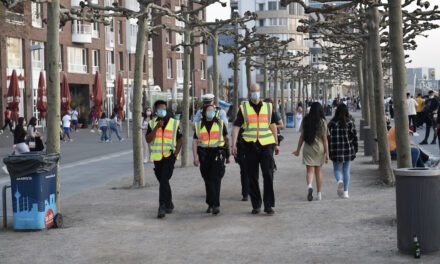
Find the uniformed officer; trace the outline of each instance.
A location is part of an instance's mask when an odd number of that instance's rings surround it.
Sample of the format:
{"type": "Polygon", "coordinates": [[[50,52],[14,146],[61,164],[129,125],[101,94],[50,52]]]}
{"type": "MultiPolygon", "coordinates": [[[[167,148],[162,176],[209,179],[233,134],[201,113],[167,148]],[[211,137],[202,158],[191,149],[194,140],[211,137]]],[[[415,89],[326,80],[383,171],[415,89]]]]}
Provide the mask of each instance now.
{"type": "MultiPolygon", "coordinates": [[[[214,100],[215,96],[212,94],[206,94],[202,96],[203,104],[203,106],[209,105],[213,105],[215,110],[215,117],[223,121],[226,127],[228,127],[228,120],[226,112],[225,112],[222,108],[214,106],[214,100]]],[[[203,109],[199,109],[197,112],[195,117],[194,118],[194,124],[202,119],[202,115],[201,110],[203,109]]]]}
{"type": "Polygon", "coordinates": [[[150,158],[154,163],[154,171],[160,185],[159,188],[159,206],[157,218],[161,218],[165,217],[165,214],[171,214],[174,208],[172,201],[172,194],[169,182],[172,176],[176,159],[180,151],[182,143],[182,134],[180,131],[179,125],[180,121],[170,117],[166,112],[167,104],[165,101],[159,100],[154,103],[154,110],[158,116],[149,122],[146,138],[146,142],[151,143],[151,153],[150,158]]]}
{"type": "Polygon", "coordinates": [[[229,154],[228,131],[222,120],[218,119],[213,105],[205,105],[202,110],[202,119],[195,124],[195,131],[192,145],[193,149],[194,165],[198,167],[200,162],[200,170],[205,183],[206,195],[206,202],[208,205],[207,213],[211,213],[217,215],[220,211],[220,195],[221,181],[225,172],[225,161],[229,164],[229,154]]]}
{"type": "Polygon", "coordinates": [[[243,127],[243,139],[245,142],[245,151],[246,167],[249,179],[249,192],[251,199],[253,209],[251,214],[258,214],[261,210],[262,200],[259,185],[259,165],[261,166],[264,182],[264,192],[263,199],[265,212],[270,215],[274,214],[275,198],[273,186],[273,171],[274,167],[273,160],[273,152],[278,155],[279,149],[277,142],[277,133],[273,108],[272,104],[260,101],[260,89],[258,84],[252,84],[249,93],[251,96],[250,102],[245,102],[240,106],[240,110],[237,114],[232,135],[232,155],[237,156],[237,139],[240,128],[243,127]]]}

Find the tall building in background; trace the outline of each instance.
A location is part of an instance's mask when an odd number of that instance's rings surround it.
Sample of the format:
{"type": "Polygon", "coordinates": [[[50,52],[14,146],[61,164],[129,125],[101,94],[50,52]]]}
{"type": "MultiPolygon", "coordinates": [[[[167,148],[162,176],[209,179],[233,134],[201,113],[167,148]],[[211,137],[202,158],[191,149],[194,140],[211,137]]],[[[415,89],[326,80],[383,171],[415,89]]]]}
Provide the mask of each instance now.
{"type": "Polygon", "coordinates": [[[437,93],[439,88],[437,80],[436,82],[436,77],[435,68],[420,67],[418,68],[406,68],[406,72],[407,92],[417,95],[417,93],[422,93],[424,96],[430,90],[435,90],[437,93]]]}
{"type": "MultiPolygon", "coordinates": [[[[89,23],[78,21],[67,22],[60,30],[60,70],[67,73],[72,100],[72,106],[79,106],[81,110],[80,117],[88,118],[90,110],[93,105],[91,98],[94,80],[94,76],[97,71],[101,72],[104,103],[104,111],[111,112],[114,106],[116,84],[118,73],[122,73],[124,86],[127,94],[131,89],[133,82],[134,64],[136,53],[137,22],[135,19],[113,18],[108,26],[96,23],[89,23]]],[[[47,16],[46,4],[26,2],[18,5],[12,10],[8,11],[0,4],[0,20],[2,25],[0,35],[0,108],[2,113],[7,105],[6,98],[7,90],[11,73],[15,69],[20,77],[19,84],[21,98],[19,116],[23,116],[28,120],[33,116],[37,117],[36,101],[39,75],[47,69],[47,50],[45,49],[47,28],[43,21],[47,16]]],[[[183,79],[183,54],[179,51],[171,51],[171,45],[178,43],[183,38],[174,33],[163,30],[156,36],[149,40],[145,48],[143,81],[142,85],[145,91],[154,90],[168,93],[175,81],[182,87],[183,79]]],[[[206,89],[206,63],[205,46],[193,48],[191,60],[191,69],[195,69],[195,95],[200,97],[200,89],[206,89]]],[[[119,5],[135,11],[139,10],[138,0],[118,0],[119,5]]],[[[194,7],[185,0],[161,0],[161,5],[168,3],[172,8],[177,9],[179,5],[188,5],[194,7]]],[[[62,4],[68,7],[80,7],[80,0],[61,0],[62,4]]],[[[93,0],[92,3],[107,6],[113,5],[114,0],[93,0]]],[[[183,26],[169,18],[161,18],[161,22],[179,27],[183,26]]],[[[131,116],[127,102],[127,117],[131,116]]],[[[205,14],[201,11],[201,15],[205,20],[205,14]]],[[[3,124],[3,114],[0,119],[3,124]]]]}
{"type": "MultiPolygon", "coordinates": [[[[300,24],[299,20],[308,18],[303,9],[299,4],[295,3],[290,4],[286,7],[281,6],[279,0],[238,0],[238,12],[242,15],[247,11],[255,12],[258,16],[258,20],[247,23],[251,29],[254,25],[257,29],[257,33],[269,35],[271,37],[277,37],[281,40],[287,40],[291,38],[295,40],[288,45],[288,51],[293,53],[302,52],[308,52],[309,48],[308,46],[307,35],[297,31],[296,29],[300,24]]],[[[246,75],[244,63],[243,61],[240,66],[240,98],[247,98],[246,75]]],[[[259,83],[262,88],[263,83],[263,76],[261,71],[252,71],[252,81],[259,83]]],[[[303,61],[305,63],[309,63],[309,58],[305,57],[303,61]]],[[[282,89],[287,89],[287,82],[285,87],[282,89]]],[[[308,4],[308,0],[304,1],[308,4]]],[[[271,91],[274,87],[270,87],[271,91]]],[[[281,87],[277,87],[277,89],[281,89],[281,87]]],[[[287,96],[288,92],[285,93],[287,96]]]]}

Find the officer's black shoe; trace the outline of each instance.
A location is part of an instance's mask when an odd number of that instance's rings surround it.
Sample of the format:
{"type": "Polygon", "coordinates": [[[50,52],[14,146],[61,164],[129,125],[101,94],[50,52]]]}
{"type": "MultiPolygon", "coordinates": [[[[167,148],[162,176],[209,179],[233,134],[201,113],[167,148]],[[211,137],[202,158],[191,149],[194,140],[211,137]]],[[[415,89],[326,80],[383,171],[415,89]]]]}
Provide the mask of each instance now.
{"type": "Polygon", "coordinates": [[[213,209],[211,206],[209,206],[206,212],[207,213],[212,213],[213,209]]]}
{"type": "Polygon", "coordinates": [[[269,215],[274,215],[275,212],[274,211],[272,207],[268,207],[270,208],[265,208],[264,212],[268,213],[266,214],[269,215]]]}
{"type": "Polygon", "coordinates": [[[173,209],[171,208],[166,208],[165,210],[166,214],[172,214],[173,213],[173,209]]]}
{"type": "Polygon", "coordinates": [[[215,215],[219,214],[220,212],[220,211],[219,207],[213,207],[212,210],[212,214],[215,215]]]}
{"type": "Polygon", "coordinates": [[[259,214],[261,210],[260,208],[257,208],[252,210],[252,214],[255,214],[253,215],[258,214],[259,214]]]}
{"type": "Polygon", "coordinates": [[[418,144],[420,145],[424,145],[428,144],[427,140],[423,140],[423,141],[418,144]]]}
{"type": "Polygon", "coordinates": [[[430,143],[432,144],[436,144],[436,140],[434,140],[430,143]]]}
{"type": "Polygon", "coordinates": [[[157,218],[161,219],[165,217],[166,216],[166,212],[164,208],[160,207],[159,206],[157,218]]]}
{"type": "Polygon", "coordinates": [[[243,196],[242,200],[240,201],[248,201],[248,196],[243,196]]]}

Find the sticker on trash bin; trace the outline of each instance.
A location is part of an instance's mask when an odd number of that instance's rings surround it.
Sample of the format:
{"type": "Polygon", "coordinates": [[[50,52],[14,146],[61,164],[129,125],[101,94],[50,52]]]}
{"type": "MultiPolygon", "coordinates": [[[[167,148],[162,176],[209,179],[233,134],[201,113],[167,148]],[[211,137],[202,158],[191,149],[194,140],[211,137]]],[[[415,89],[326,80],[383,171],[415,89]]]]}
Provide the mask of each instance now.
{"type": "Polygon", "coordinates": [[[52,209],[48,209],[50,210],[47,210],[44,220],[45,222],[45,226],[47,227],[51,227],[53,225],[54,215],[52,209]]]}

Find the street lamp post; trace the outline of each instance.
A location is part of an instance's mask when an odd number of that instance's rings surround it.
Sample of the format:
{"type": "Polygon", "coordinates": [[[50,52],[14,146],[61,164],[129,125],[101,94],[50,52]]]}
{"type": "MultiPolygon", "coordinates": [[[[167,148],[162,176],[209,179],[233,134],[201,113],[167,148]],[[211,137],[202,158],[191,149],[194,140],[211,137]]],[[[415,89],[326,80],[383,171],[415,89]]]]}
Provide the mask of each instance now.
{"type": "Polygon", "coordinates": [[[198,69],[193,69],[192,72],[192,120],[194,120],[195,108],[194,103],[195,105],[194,101],[195,95],[195,73],[198,72],[198,69]]]}

